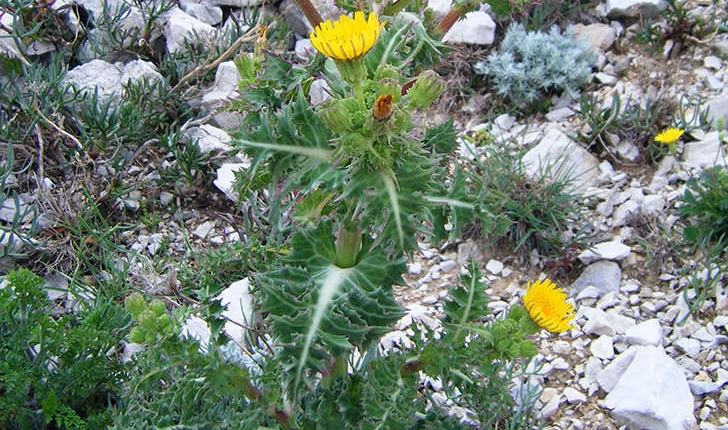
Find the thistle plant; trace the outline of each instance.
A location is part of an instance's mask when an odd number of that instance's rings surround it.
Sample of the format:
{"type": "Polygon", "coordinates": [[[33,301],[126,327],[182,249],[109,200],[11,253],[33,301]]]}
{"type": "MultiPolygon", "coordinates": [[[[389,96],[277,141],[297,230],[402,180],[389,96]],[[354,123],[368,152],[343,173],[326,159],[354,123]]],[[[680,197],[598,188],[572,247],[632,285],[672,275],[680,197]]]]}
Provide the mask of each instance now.
{"type": "MultiPolygon", "coordinates": [[[[371,429],[458,428],[460,422],[421,384],[424,377],[440,380],[448,404],[468,411],[468,421],[483,428],[531,428],[534,424],[533,404],[538,395],[528,383],[527,363],[538,351],[531,337],[543,328],[557,333],[572,329],[573,308],[565,302],[566,295],[547,280],[531,285],[522,305],[514,305],[502,315],[490,315],[483,273],[474,261],[464,268],[458,283],[451,287],[439,328],[412,324],[413,334],[404,346],[385,348],[381,340],[405,314],[395,297],[392,286],[404,284],[405,262],[418,250],[418,240],[438,243],[469,224],[499,216],[478,203],[479,191],[458,168],[453,180],[455,133],[451,122],[417,131],[412,119],[414,112],[428,109],[444,90],[444,80],[430,69],[409,76],[392,47],[400,42],[390,30],[416,46],[419,35],[388,26],[390,19],[358,11],[351,16],[316,24],[310,38],[320,54],[304,67],[272,54],[265,47],[265,31],[261,32],[252,54],[244,54],[235,61],[242,78],[241,99],[234,107],[247,114],[233,142],[251,157],[251,166],[237,175],[237,188],[250,241],[239,254],[235,260],[252,282],[255,316],[244,345],[230,340],[224,334],[223,306],[213,299],[219,283],[203,273],[193,278],[181,272],[182,284],[197,282],[198,316],[204,316],[211,335],[204,348],[179,333],[191,310],[182,307],[171,311],[160,300],[149,303],[139,294],[131,294],[124,303],[134,324],[128,339],[148,345],[134,359],[130,389],[125,394],[126,409],[114,419],[116,428],[182,427],[189,428],[371,429]],[[315,107],[310,104],[310,92],[315,78],[326,80],[331,98],[315,107]],[[510,390],[521,383],[530,401],[514,401],[510,390]],[[443,227],[446,222],[454,226],[449,233],[443,227]],[[376,46],[386,40],[386,49],[376,46]]],[[[180,291],[195,290],[186,284],[180,291]]]]}

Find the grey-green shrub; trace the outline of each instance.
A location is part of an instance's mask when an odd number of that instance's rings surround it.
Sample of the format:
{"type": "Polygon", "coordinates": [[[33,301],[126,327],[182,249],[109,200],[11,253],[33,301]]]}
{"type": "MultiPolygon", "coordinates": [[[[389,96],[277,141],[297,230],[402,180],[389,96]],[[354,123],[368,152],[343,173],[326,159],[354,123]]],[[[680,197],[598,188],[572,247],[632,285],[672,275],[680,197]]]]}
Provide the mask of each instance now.
{"type": "Polygon", "coordinates": [[[548,33],[525,30],[519,23],[509,28],[500,46],[499,51],[489,55],[486,61],[477,62],[474,66],[474,72],[488,76],[494,89],[499,95],[519,104],[528,104],[538,101],[552,92],[565,92],[572,97],[576,97],[580,88],[589,82],[592,67],[594,63],[594,57],[585,43],[575,40],[570,34],[562,35],[556,26],[548,33]]]}

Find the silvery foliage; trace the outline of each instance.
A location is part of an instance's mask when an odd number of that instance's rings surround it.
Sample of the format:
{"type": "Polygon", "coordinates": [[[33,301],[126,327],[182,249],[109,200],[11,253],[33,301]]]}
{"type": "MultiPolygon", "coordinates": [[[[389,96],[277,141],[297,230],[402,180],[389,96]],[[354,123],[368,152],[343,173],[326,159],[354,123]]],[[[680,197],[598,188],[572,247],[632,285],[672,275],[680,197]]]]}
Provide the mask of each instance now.
{"type": "Polygon", "coordinates": [[[500,46],[500,50],[489,55],[486,61],[477,62],[474,66],[475,72],[489,77],[495,90],[498,94],[518,103],[531,103],[539,100],[552,91],[563,92],[572,97],[577,97],[579,88],[588,83],[595,58],[585,43],[578,41],[568,32],[563,36],[555,25],[549,33],[525,30],[521,24],[514,24],[508,30],[500,46]]]}

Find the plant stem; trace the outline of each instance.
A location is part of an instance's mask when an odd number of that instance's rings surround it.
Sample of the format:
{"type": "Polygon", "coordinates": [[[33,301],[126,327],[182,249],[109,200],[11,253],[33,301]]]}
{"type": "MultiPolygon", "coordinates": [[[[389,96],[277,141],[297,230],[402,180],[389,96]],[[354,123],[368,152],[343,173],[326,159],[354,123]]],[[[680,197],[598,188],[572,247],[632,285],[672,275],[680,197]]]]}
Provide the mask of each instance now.
{"type": "Polygon", "coordinates": [[[458,19],[463,15],[467,8],[460,6],[456,6],[450,10],[440,23],[438,27],[442,37],[446,34],[458,19]]]}
{"type": "Polygon", "coordinates": [[[310,0],[295,0],[298,5],[302,11],[313,28],[320,24],[323,20],[319,13],[313,5],[310,0]]]}
{"type": "Polygon", "coordinates": [[[336,249],[336,260],[335,264],[340,268],[349,268],[356,265],[362,244],[362,231],[358,224],[352,221],[347,221],[342,224],[336,234],[336,239],[335,243],[336,249]]]}

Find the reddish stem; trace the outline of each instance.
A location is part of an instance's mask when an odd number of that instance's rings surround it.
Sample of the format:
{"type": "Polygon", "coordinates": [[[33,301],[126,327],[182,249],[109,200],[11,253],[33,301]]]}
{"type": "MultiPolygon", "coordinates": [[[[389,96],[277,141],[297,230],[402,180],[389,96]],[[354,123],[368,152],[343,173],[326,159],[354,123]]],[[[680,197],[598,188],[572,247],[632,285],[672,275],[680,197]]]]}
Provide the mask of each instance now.
{"type": "Polygon", "coordinates": [[[302,11],[313,28],[320,24],[323,20],[321,16],[314,6],[310,0],[295,0],[298,5],[302,11]]]}

